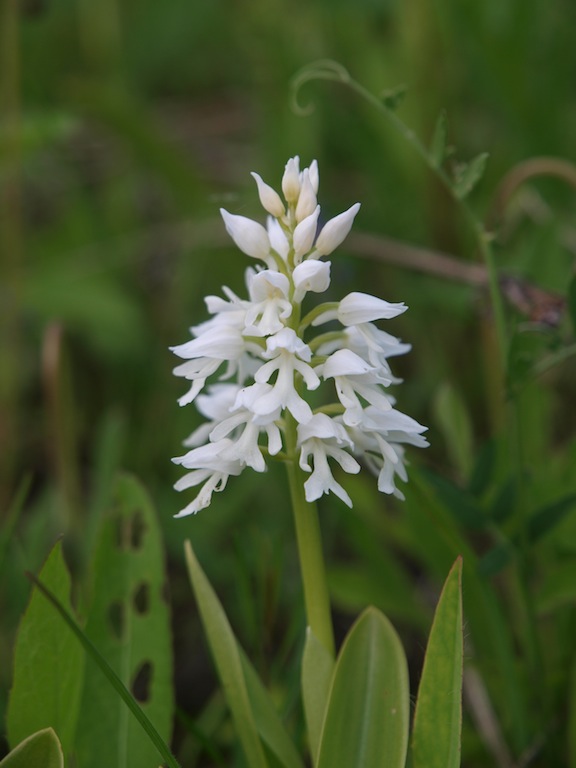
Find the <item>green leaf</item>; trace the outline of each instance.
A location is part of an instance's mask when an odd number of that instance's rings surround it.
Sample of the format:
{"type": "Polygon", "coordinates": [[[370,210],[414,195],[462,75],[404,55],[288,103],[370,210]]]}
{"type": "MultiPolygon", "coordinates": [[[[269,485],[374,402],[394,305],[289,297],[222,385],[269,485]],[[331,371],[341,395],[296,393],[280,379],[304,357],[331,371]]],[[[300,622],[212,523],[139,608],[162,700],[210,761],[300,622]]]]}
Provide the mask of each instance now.
{"type": "MultiPolygon", "coordinates": [[[[543,507],[533,513],[528,522],[526,539],[529,545],[533,546],[541,539],[563,521],[567,515],[571,512],[576,504],[576,494],[569,494],[559,500],[543,507]]],[[[522,533],[517,533],[509,540],[501,542],[488,551],[481,559],[479,563],[479,570],[484,576],[489,577],[493,576],[508,564],[521,545],[523,538],[522,533]]]]}
{"type": "MultiPolygon", "coordinates": [[[[165,575],[160,533],[149,498],[136,479],[123,475],[116,483],[112,509],[103,517],[101,531],[91,571],[94,575],[92,598],[85,632],[135,699],[164,742],[170,741],[173,708],[171,650],[168,608],[163,594],[165,575]]],[[[78,725],[77,750],[81,768],[130,768],[133,764],[143,768],[158,768],[157,749],[97,667],[91,663],[86,669],[81,711],[78,725]]]]}
{"type": "Polygon", "coordinates": [[[399,85],[391,89],[382,92],[381,97],[383,103],[387,109],[394,111],[399,108],[407,93],[407,87],[403,84],[399,84],[399,85]]]}
{"type": "Polygon", "coordinates": [[[444,437],[449,455],[462,477],[468,477],[471,471],[473,462],[473,447],[472,428],[469,413],[459,393],[450,384],[446,383],[438,390],[435,400],[435,416],[444,437]]]}
{"type": "Polygon", "coordinates": [[[458,557],[447,578],[436,611],[429,639],[417,698],[412,738],[412,768],[458,768],[460,764],[460,744],[462,713],[461,699],[462,693],[463,647],[461,583],[462,573],[462,559],[458,557]]]}
{"type": "Polygon", "coordinates": [[[308,626],[302,662],[301,679],[302,695],[310,749],[314,765],[316,765],[321,734],[334,667],[334,660],[323,644],[316,637],[308,626]]]}
{"type": "MultiPolygon", "coordinates": [[[[12,747],[31,734],[49,727],[54,728],[59,734],[65,754],[71,751],[79,710],[84,662],[84,656],[73,635],[63,624],[60,618],[38,590],[34,588],[30,601],[19,628],[14,655],[14,680],[8,707],[7,726],[9,743],[12,747]]],[[[70,606],[70,578],[63,558],[61,542],[57,542],[41,570],[41,578],[65,605],[70,606]]]]}
{"type": "Polygon", "coordinates": [[[462,164],[456,169],[454,181],[454,192],[459,199],[465,198],[472,190],[483,176],[488,158],[488,153],[481,153],[473,159],[467,164],[462,164]]]}
{"type": "Polygon", "coordinates": [[[576,600],[576,563],[572,557],[551,566],[542,575],[537,594],[536,601],[538,612],[552,613],[561,606],[575,604],[576,600]]]}
{"type": "Polygon", "coordinates": [[[185,541],[185,553],[189,574],[198,605],[206,636],[231,713],[250,768],[266,768],[267,763],[259,737],[249,697],[237,643],[224,611],[219,601],[198,562],[189,541],[185,541]]]}
{"type": "Polygon", "coordinates": [[[448,479],[431,471],[425,470],[420,472],[434,491],[438,500],[450,513],[460,526],[473,530],[483,529],[487,524],[488,520],[484,513],[481,505],[477,498],[467,491],[453,483],[448,479]]]}
{"type": "Polygon", "coordinates": [[[494,478],[495,470],[497,459],[495,442],[491,440],[483,444],[477,452],[475,464],[472,470],[468,485],[468,490],[473,495],[479,497],[483,496],[488,490],[494,478]]]}
{"type": "Polygon", "coordinates": [[[110,685],[134,716],[162,757],[167,768],[181,768],[171,753],[166,743],[136,701],[134,697],[108,663],[78,625],[74,619],[54,594],[34,576],[28,574],[36,586],[43,594],[72,631],[92,661],[94,661],[110,685]]]}
{"type": "Polygon", "coordinates": [[[576,506],[576,494],[572,493],[536,511],[530,519],[528,529],[528,538],[531,543],[535,543],[556,527],[576,506]]]}
{"type": "Polygon", "coordinates": [[[293,743],[287,733],[285,728],[277,714],[273,703],[268,693],[264,687],[257,673],[241,648],[237,644],[249,699],[257,729],[261,737],[273,754],[285,768],[303,768],[303,763],[293,743]]]}
{"type": "Polygon", "coordinates": [[[445,111],[443,109],[439,115],[436,123],[430,146],[430,158],[434,167],[438,168],[442,166],[446,153],[447,116],[445,111]]]}
{"type": "Polygon", "coordinates": [[[367,608],[353,626],[346,638],[336,663],[319,750],[318,768],[404,768],[408,738],[409,704],[408,672],[405,654],[397,634],[385,616],[374,608],[367,608]]]}
{"type": "Polygon", "coordinates": [[[61,745],[55,732],[52,728],[46,728],[30,735],[0,761],[0,768],[64,768],[64,759],[61,745]]]}

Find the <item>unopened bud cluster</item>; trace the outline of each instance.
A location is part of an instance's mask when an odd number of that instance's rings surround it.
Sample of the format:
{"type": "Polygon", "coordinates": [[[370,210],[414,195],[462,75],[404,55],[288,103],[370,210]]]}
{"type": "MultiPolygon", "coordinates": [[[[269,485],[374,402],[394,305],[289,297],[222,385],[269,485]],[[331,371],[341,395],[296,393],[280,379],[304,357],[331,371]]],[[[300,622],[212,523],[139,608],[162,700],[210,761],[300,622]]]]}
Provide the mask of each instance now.
{"type": "Polygon", "coordinates": [[[282,180],[282,196],[254,173],[261,204],[268,214],[266,227],[248,218],[220,210],[227,230],[239,249],[260,263],[246,271],[247,300],[223,287],[225,298],[210,296],[205,299],[210,319],[192,328],[193,339],[171,350],[184,361],[173,372],[191,382],[189,391],[178,401],[183,405],[193,402],[206,420],[185,442],[188,452],[173,460],[189,471],[176,483],[176,489],[200,488],[196,496],[178,516],[194,513],[210,504],[213,492],[223,490],[230,476],[237,476],[247,467],[263,473],[269,456],[297,462],[308,476],[304,484],[306,499],[310,502],[331,491],[352,507],[350,497],[331,472],[336,464],[348,473],[358,473],[361,461],[377,473],[379,491],[403,498],[395,483],[397,476],[405,481],[404,444],[426,447],[425,427],[394,408],[394,399],[387,393],[390,384],[399,382],[391,373],[388,358],[407,352],[410,347],[374,325],[377,320],[393,318],[406,310],[405,304],[392,304],[368,294],[352,292],[337,302],[322,303],[303,315],[302,304],[308,293],[324,293],[330,284],[330,262],[321,260],[333,252],[347,236],[360,206],[356,204],[343,213],[329,220],[317,233],[320,208],[317,203],[319,176],[316,161],[300,172],[298,156],[288,160],[282,180]],[[313,399],[324,404],[314,408],[307,393],[320,389],[324,397],[313,399]]]}

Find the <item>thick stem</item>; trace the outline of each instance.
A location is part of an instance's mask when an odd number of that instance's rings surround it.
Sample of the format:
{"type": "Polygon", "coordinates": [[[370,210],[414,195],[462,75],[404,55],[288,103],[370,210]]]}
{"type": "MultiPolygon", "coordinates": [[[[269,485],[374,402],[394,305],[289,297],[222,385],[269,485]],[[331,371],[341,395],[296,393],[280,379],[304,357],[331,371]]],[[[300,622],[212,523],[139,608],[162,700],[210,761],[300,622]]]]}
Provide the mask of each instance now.
{"type": "MultiPolygon", "coordinates": [[[[304,474],[298,465],[295,454],[295,450],[291,450],[286,464],[295,523],[300,564],[304,593],[307,623],[316,637],[333,657],[335,650],[329,596],[327,585],[318,514],[316,504],[306,501],[304,489],[304,474]]],[[[294,447],[296,426],[290,414],[288,414],[291,424],[287,426],[288,440],[294,447]]]]}

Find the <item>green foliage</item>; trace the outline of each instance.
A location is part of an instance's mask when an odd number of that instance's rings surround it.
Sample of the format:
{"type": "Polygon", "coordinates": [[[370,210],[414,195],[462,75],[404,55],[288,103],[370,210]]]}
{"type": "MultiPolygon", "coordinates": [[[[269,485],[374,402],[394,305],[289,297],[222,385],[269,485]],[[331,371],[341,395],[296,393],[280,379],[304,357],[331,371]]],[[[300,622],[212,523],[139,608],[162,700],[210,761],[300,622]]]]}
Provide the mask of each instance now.
{"type": "Polygon", "coordinates": [[[395,631],[385,616],[372,607],[361,615],[348,634],[336,662],[319,748],[317,768],[377,768],[403,768],[407,751],[409,716],[409,695],[407,666],[403,648],[395,631]]]}
{"type": "Polygon", "coordinates": [[[258,675],[237,642],[223,608],[200,566],[190,543],[186,541],[185,548],[186,560],[191,581],[210,648],[238,734],[250,765],[268,765],[261,746],[265,745],[278,763],[286,768],[302,768],[302,762],[276,712],[274,704],[261,682],[258,675]]]}
{"type": "MultiPolygon", "coordinates": [[[[126,466],[145,478],[160,511],[178,632],[176,666],[193,764],[238,762],[221,700],[208,687],[197,619],[190,609],[180,541],[190,535],[201,562],[209,556],[214,584],[251,659],[255,658],[287,727],[303,743],[298,711],[302,617],[285,486],[277,474],[237,478],[232,493],[219,495],[210,511],[193,520],[170,521],[178,506],[169,459],[198,420],[178,407],[166,348],[206,316],[201,297],[218,292],[221,281],[240,289],[242,275],[215,211],[221,203],[243,212],[256,198],[237,182],[254,169],[273,182],[290,153],[320,160],[326,217],[354,199],[362,201],[358,230],[377,239],[376,257],[364,252],[351,238],[332,266],[335,289],[366,290],[411,308],[386,329],[414,346],[409,362],[391,361],[404,383],[397,391],[399,406],[431,427],[427,456],[413,455],[404,505],[377,494],[366,472],[352,478],[352,512],[324,500],[320,510],[331,594],[339,623],[373,603],[396,624],[412,664],[433,614],[429,598],[458,554],[463,554],[464,610],[470,660],[478,674],[490,723],[500,738],[496,751],[489,732],[477,728],[472,698],[463,722],[463,763],[471,768],[531,760],[534,768],[576,764],[574,648],[576,443],[573,399],[576,315],[574,266],[574,188],[568,159],[561,175],[522,175],[525,160],[573,156],[576,118],[573,101],[575,3],[561,0],[536,5],[523,0],[425,4],[312,0],[307,4],[275,3],[104,2],[99,6],[65,0],[41,3],[6,4],[0,27],[0,264],[2,292],[0,391],[0,508],[31,480],[1,525],[0,713],[7,708],[10,648],[16,643],[14,688],[8,721],[46,714],[66,675],[49,687],[44,631],[36,634],[40,649],[19,652],[32,601],[15,642],[15,628],[29,598],[24,569],[36,571],[57,534],[62,534],[82,612],[111,664],[127,660],[109,633],[108,617],[95,627],[85,582],[118,467],[126,466]],[[505,361],[494,348],[494,313],[488,304],[476,235],[462,211],[470,200],[491,231],[496,282],[509,275],[538,289],[527,303],[504,300],[505,361]],[[305,120],[289,108],[289,81],[303,66],[335,55],[341,64],[320,69],[335,82],[306,83],[300,103],[316,108],[305,120]],[[392,124],[343,84],[351,77],[364,85],[376,102],[425,140],[420,158],[392,124]],[[61,323],[70,370],[70,390],[52,376],[45,327],[61,323]],[[25,664],[47,690],[46,710],[30,694],[25,664]],[[78,502],[68,517],[67,475],[74,474],[78,502]],[[418,270],[404,255],[403,244],[422,248],[418,270]],[[438,169],[461,198],[443,194],[438,169]],[[73,445],[64,445],[63,423],[70,423],[73,445]],[[453,257],[435,273],[437,253],[453,257]],[[407,98],[391,86],[408,82],[407,98]],[[58,457],[69,458],[63,474],[58,457]]],[[[319,733],[326,677],[309,641],[304,652],[307,680],[318,676],[318,687],[303,685],[309,731],[319,733]]],[[[102,609],[109,599],[129,606],[128,626],[145,628],[157,654],[164,631],[133,614],[133,595],[100,576],[102,609]]],[[[262,711],[245,658],[239,653],[245,686],[267,761],[277,760],[262,733],[262,711]]],[[[54,648],[77,642],[49,604],[44,605],[54,648]]],[[[41,575],[69,611],[69,585],[60,569],[61,587],[41,575]]],[[[69,752],[71,725],[56,733],[69,752]]],[[[124,706],[110,688],[111,712],[124,706]]],[[[70,723],[77,708],[70,682],[70,723]]],[[[149,607],[167,619],[162,600],[149,607]]],[[[127,589],[133,581],[115,561],[127,589]]],[[[135,552],[125,556],[139,574],[135,552]]]]}
{"type": "MultiPolygon", "coordinates": [[[[73,634],[65,629],[59,616],[38,590],[34,589],[27,609],[20,626],[15,650],[13,683],[7,719],[7,727],[10,744],[13,748],[24,739],[43,729],[52,729],[58,733],[65,754],[71,754],[79,712],[84,670],[84,655],[73,634]]],[[[62,546],[59,542],[51,552],[39,576],[70,611],[70,578],[62,556],[62,546]]],[[[45,730],[42,742],[55,738],[45,730]]]]}
{"type": "Polygon", "coordinates": [[[440,388],[437,394],[435,405],[436,419],[445,440],[447,451],[453,464],[458,470],[461,477],[468,477],[470,472],[473,459],[473,429],[467,409],[458,392],[446,382],[440,388]]]}
{"type": "Polygon", "coordinates": [[[469,163],[460,163],[456,166],[454,176],[454,187],[456,195],[459,199],[463,199],[469,195],[484,174],[488,157],[488,153],[483,153],[472,159],[469,163]]]}
{"type": "MultiPolygon", "coordinates": [[[[92,593],[85,634],[103,655],[165,741],[169,741],[172,725],[172,671],[168,608],[164,597],[165,577],[162,548],[156,518],[147,495],[138,483],[130,477],[121,477],[116,485],[112,508],[104,517],[91,569],[93,576],[92,593]]],[[[141,766],[155,768],[158,762],[156,749],[97,667],[92,664],[86,666],[83,692],[78,725],[77,748],[80,764],[87,767],[99,765],[104,760],[107,765],[120,767],[133,762],[141,766]]]]}
{"type": "Polygon", "coordinates": [[[436,122],[434,131],[430,145],[430,155],[433,165],[437,168],[441,168],[445,158],[446,154],[447,117],[446,112],[442,111],[438,117],[436,122]]]}
{"type": "Polygon", "coordinates": [[[301,679],[302,697],[309,744],[314,765],[317,765],[318,752],[334,668],[334,659],[314,635],[309,626],[306,632],[306,638],[302,660],[301,679]]]}
{"type": "Polygon", "coordinates": [[[64,758],[61,745],[55,732],[52,728],[46,728],[30,735],[13,749],[0,763],[0,768],[64,768],[64,758]]]}
{"type": "MultiPolygon", "coordinates": [[[[83,767],[95,764],[104,756],[107,765],[128,766],[135,755],[140,765],[157,766],[159,750],[164,756],[172,724],[171,658],[168,612],[162,594],[164,579],[163,558],[154,516],[145,493],[133,479],[124,476],[117,481],[113,508],[104,519],[94,564],[92,591],[86,632],[82,631],[70,613],[70,577],[62,556],[60,542],[55,546],[41,572],[19,630],[15,659],[14,680],[8,711],[8,733],[12,745],[43,726],[50,726],[60,734],[63,750],[83,767]],[[138,674],[144,667],[148,677],[138,679],[138,674]],[[103,648],[110,663],[100,655],[103,648]]],[[[169,756],[168,765],[177,765],[169,756]]]]}
{"type": "Polygon", "coordinates": [[[461,747],[463,651],[463,625],[461,580],[462,574],[462,561],[458,558],[445,583],[436,611],[428,642],[424,664],[417,697],[412,736],[412,768],[459,768],[461,747]]]}

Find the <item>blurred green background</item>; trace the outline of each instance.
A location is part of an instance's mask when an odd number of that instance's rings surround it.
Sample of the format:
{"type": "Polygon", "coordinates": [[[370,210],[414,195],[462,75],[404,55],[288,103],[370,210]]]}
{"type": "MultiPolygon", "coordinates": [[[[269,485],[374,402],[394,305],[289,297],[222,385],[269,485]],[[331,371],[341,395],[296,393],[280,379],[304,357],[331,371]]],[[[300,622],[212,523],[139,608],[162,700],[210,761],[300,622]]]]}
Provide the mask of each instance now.
{"type": "MultiPolygon", "coordinates": [[[[186,341],[189,327],[206,318],[203,296],[218,293],[223,283],[241,292],[248,259],[231,247],[217,209],[261,217],[251,169],[277,187],[287,158],[298,153],[304,164],[319,160],[323,215],[329,218],[358,200],[363,204],[354,229],[439,251],[467,263],[478,258],[459,211],[413,152],[376,111],[340,84],[307,83],[298,98],[316,108],[307,118],[294,113],[289,83],[299,69],[318,59],[335,59],[375,95],[405,85],[408,93],[398,112],[427,145],[440,110],[446,109],[454,163],[488,151],[487,172],[470,200],[480,219],[488,214],[503,176],[520,161],[543,155],[575,160],[576,112],[575,2],[375,0],[212,0],[208,2],[133,0],[2,0],[0,26],[0,350],[1,498],[5,514],[2,646],[6,656],[29,588],[19,574],[38,567],[56,537],[65,532],[69,559],[80,574],[116,469],[128,469],[144,480],[157,504],[169,554],[175,611],[192,603],[182,572],[181,542],[188,536],[229,605],[244,644],[263,660],[271,646],[290,651],[302,617],[287,618],[298,599],[299,585],[285,481],[281,467],[272,467],[266,478],[245,472],[197,518],[171,519],[185,502],[171,487],[179,473],[169,462],[198,421],[193,408],[176,406],[183,384],[170,375],[174,362],[167,346],[186,341]],[[25,499],[19,519],[13,511],[19,495],[25,499]]],[[[410,311],[385,327],[414,346],[395,369],[406,380],[397,393],[400,408],[429,426],[430,450],[411,454],[415,472],[424,465],[460,487],[502,429],[501,391],[493,392],[495,357],[487,292],[462,280],[383,259],[357,257],[352,238],[332,258],[334,298],[354,288],[408,304],[410,311]]],[[[573,270],[576,242],[574,190],[560,179],[531,179],[512,200],[497,235],[496,256],[504,272],[526,279],[546,293],[565,295],[573,270]]],[[[574,490],[574,363],[570,360],[543,379],[521,385],[525,406],[525,456],[535,506],[574,490]]],[[[320,507],[343,620],[368,591],[350,585],[344,566],[373,545],[358,529],[370,518],[402,553],[393,561],[419,581],[423,566],[396,521],[411,509],[372,494],[372,477],[355,482],[357,507],[351,513],[334,499],[324,499],[320,507]]],[[[418,662],[431,605],[415,586],[410,596],[371,595],[407,632],[418,662]]],[[[202,700],[209,686],[184,650],[200,642],[198,626],[176,623],[181,702],[202,700]]],[[[511,309],[511,328],[529,331],[528,360],[559,348],[574,335],[564,324],[545,330],[511,309]]]]}

